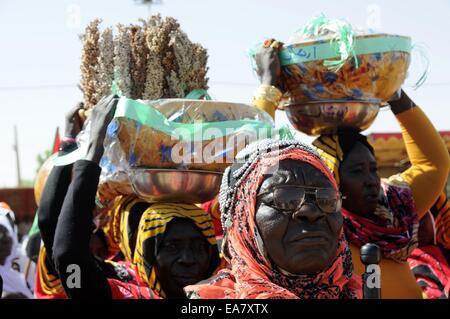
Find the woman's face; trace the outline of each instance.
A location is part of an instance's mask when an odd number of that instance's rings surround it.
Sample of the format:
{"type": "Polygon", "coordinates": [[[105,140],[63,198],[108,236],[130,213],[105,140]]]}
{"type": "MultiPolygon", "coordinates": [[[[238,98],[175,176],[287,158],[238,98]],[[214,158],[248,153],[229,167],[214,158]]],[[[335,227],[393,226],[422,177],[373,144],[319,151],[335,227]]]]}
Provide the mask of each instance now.
{"type": "Polygon", "coordinates": [[[271,176],[264,180],[260,188],[257,202],[255,220],[264,244],[267,255],[275,265],[293,274],[313,274],[327,269],[333,261],[338,247],[339,237],[343,222],[340,211],[329,213],[324,212],[318,207],[313,194],[307,194],[304,203],[294,211],[284,211],[274,207],[274,194],[270,191],[278,186],[285,185],[325,188],[333,188],[332,184],[319,170],[308,164],[293,160],[285,160],[280,162],[278,170],[271,176]]]}
{"type": "Polygon", "coordinates": [[[6,261],[7,257],[11,255],[13,240],[10,235],[8,230],[5,226],[1,225],[0,226],[0,265],[4,265],[6,261]]]}
{"type": "Polygon", "coordinates": [[[355,214],[363,216],[372,214],[376,209],[380,194],[380,179],[377,170],[377,164],[375,158],[366,146],[358,142],[349,153],[343,163],[341,164],[339,173],[340,179],[340,190],[346,198],[343,201],[343,207],[355,214]]]}
{"type": "Polygon", "coordinates": [[[209,244],[201,232],[191,219],[183,218],[174,218],[168,225],[162,242],[156,257],[156,270],[159,281],[163,290],[168,298],[185,298],[184,287],[198,282],[205,279],[208,274],[212,251],[209,244]]]}

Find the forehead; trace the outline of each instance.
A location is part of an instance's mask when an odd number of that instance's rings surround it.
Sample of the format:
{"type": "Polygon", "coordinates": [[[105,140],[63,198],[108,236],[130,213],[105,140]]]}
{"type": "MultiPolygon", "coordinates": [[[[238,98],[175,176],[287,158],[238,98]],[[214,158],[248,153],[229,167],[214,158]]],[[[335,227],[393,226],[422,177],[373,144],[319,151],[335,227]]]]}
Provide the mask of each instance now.
{"type": "Polygon", "coordinates": [[[170,221],[166,228],[164,235],[164,241],[177,240],[188,240],[200,238],[204,236],[192,220],[187,218],[175,218],[170,221]]]}
{"type": "Polygon", "coordinates": [[[286,184],[313,187],[332,187],[331,181],[319,170],[310,164],[295,160],[285,160],[280,162],[280,165],[273,175],[268,175],[263,182],[260,189],[263,190],[280,184],[282,185],[286,184]]]}
{"type": "Polygon", "coordinates": [[[342,162],[342,167],[355,166],[355,165],[368,164],[376,164],[376,160],[374,156],[366,146],[359,142],[355,144],[355,145],[348,154],[343,163],[342,162]]]}

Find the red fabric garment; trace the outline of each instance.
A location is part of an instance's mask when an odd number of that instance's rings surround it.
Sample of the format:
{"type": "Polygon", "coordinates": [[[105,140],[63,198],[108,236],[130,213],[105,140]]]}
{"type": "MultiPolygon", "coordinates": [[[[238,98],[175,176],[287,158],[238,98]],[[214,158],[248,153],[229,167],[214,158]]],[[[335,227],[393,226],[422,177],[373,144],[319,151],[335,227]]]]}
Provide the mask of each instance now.
{"type": "Polygon", "coordinates": [[[57,153],[59,151],[61,144],[61,140],[59,132],[59,127],[57,127],[54,139],[52,153],[53,154],[57,153]]]}
{"type": "Polygon", "coordinates": [[[415,276],[418,283],[421,287],[426,297],[430,299],[449,298],[450,278],[450,267],[439,246],[430,245],[424,247],[416,248],[408,259],[409,265],[415,276]]]}
{"type": "Polygon", "coordinates": [[[152,290],[145,286],[138,285],[129,283],[125,283],[115,279],[107,279],[110,286],[112,295],[112,299],[162,299],[157,295],[152,291],[152,290]]]}
{"type": "Polygon", "coordinates": [[[370,242],[379,246],[383,256],[404,263],[418,244],[418,232],[419,222],[412,195],[411,189],[408,187],[391,185],[383,179],[381,185],[383,193],[374,216],[370,219],[354,214],[343,208],[341,209],[344,220],[344,224],[345,234],[348,241],[359,247],[370,242]]]}
{"type": "MultiPolygon", "coordinates": [[[[113,266],[115,275],[121,279],[108,279],[113,297],[120,299],[133,298],[129,296],[135,296],[135,298],[142,298],[147,299],[153,296],[145,291],[145,285],[141,282],[137,273],[136,267],[127,261],[118,261],[116,262],[108,260],[105,262],[113,266]]],[[[37,299],[68,299],[59,278],[49,273],[45,264],[45,248],[42,246],[37,269],[35,284],[35,295],[37,299]],[[42,277],[42,272],[46,273],[42,277]]]]}
{"type": "Polygon", "coordinates": [[[218,203],[217,198],[207,202],[200,205],[201,208],[211,216],[213,222],[216,235],[216,238],[220,239],[223,235],[223,231],[221,222],[220,217],[220,212],[218,203]]]}
{"type": "Polygon", "coordinates": [[[235,205],[231,213],[231,225],[227,229],[225,238],[227,245],[231,268],[220,270],[218,274],[198,285],[192,285],[185,288],[188,297],[195,298],[263,299],[298,299],[357,298],[362,298],[361,279],[353,273],[353,268],[350,251],[341,231],[339,244],[334,261],[330,267],[320,274],[294,276],[285,274],[275,267],[266,259],[258,248],[257,237],[257,227],[255,222],[256,206],[256,195],[266,173],[280,161],[290,159],[308,163],[318,169],[333,183],[333,187],[337,190],[336,182],[328,169],[319,158],[312,153],[298,148],[292,148],[273,151],[265,154],[263,158],[253,163],[251,171],[236,191],[235,205]]]}
{"type": "Polygon", "coordinates": [[[34,292],[36,299],[67,299],[67,297],[61,284],[58,278],[57,280],[56,287],[52,292],[53,293],[46,293],[42,285],[41,280],[41,268],[37,267],[35,283],[34,292]]]}
{"type": "Polygon", "coordinates": [[[125,282],[131,284],[139,285],[142,284],[139,277],[138,273],[137,268],[135,265],[128,261],[123,260],[117,261],[109,260],[105,260],[105,264],[106,262],[114,267],[115,278],[116,276],[120,281],[125,282]]]}
{"type": "Polygon", "coordinates": [[[201,284],[186,287],[185,290],[190,298],[211,299],[339,299],[362,298],[362,283],[359,277],[348,272],[349,267],[351,267],[351,255],[347,250],[347,243],[342,235],[340,242],[336,258],[331,267],[326,271],[314,276],[307,275],[290,278],[273,268],[271,276],[261,276],[252,272],[261,270],[256,268],[249,270],[246,266],[240,274],[236,274],[236,266],[229,269],[222,269],[215,275],[201,284]],[[309,292],[307,286],[317,288],[309,292]],[[244,277],[242,273],[244,271],[250,271],[244,277]]]}
{"type": "Polygon", "coordinates": [[[132,277],[126,282],[115,279],[107,279],[110,286],[112,295],[112,299],[162,299],[156,292],[149,288],[145,281],[140,278],[137,266],[128,261],[121,261],[117,263],[124,267],[125,267],[127,271],[132,277]]]}
{"type": "Polygon", "coordinates": [[[67,299],[64,289],[58,276],[53,275],[47,268],[46,259],[46,253],[45,246],[42,246],[40,252],[38,259],[35,283],[35,287],[34,292],[37,299],[67,299]]]}

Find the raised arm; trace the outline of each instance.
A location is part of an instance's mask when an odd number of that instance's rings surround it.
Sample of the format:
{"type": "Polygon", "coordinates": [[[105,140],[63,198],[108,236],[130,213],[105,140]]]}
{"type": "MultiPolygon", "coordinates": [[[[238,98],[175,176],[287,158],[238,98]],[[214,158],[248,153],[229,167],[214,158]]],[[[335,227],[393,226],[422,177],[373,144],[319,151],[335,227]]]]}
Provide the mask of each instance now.
{"type": "Polygon", "coordinates": [[[98,164],[104,152],[103,143],[107,127],[113,116],[117,102],[115,97],[111,96],[101,100],[95,107],[92,113],[92,127],[88,150],[85,160],[80,160],[75,163],[73,171],[73,178],[66,196],[64,202],[58,222],[54,242],[54,262],[67,295],[71,298],[79,299],[94,298],[111,298],[111,290],[106,276],[96,262],[88,247],[92,230],[92,213],[95,206],[95,198],[101,170],[98,164]],[[79,282],[74,276],[79,275],[79,282]]]}
{"type": "Polygon", "coordinates": [[[420,219],[430,209],[444,188],[448,175],[450,167],[450,161],[448,152],[439,134],[423,111],[411,101],[407,95],[402,91],[400,99],[390,103],[392,109],[401,127],[403,138],[411,165],[412,166],[401,174],[403,178],[411,187],[419,217],[420,219]]]}
{"type": "MultiPolygon", "coordinates": [[[[52,260],[53,256],[53,243],[58,219],[71,179],[72,169],[73,165],[57,166],[52,169],[48,177],[43,190],[38,210],[38,223],[40,232],[46,251],[46,262],[49,271],[56,275],[52,260]]],[[[66,115],[65,134],[65,139],[63,139],[59,153],[60,157],[75,150],[77,146],[75,142],[75,138],[80,131],[82,124],[77,112],[83,107],[83,103],[79,103],[66,115]]]]}
{"type": "Polygon", "coordinates": [[[269,39],[264,42],[264,46],[258,51],[255,58],[257,69],[257,73],[259,77],[261,84],[253,98],[252,104],[268,113],[275,120],[275,113],[282,96],[280,89],[281,64],[278,55],[279,50],[283,44],[273,39],[269,39]]]}

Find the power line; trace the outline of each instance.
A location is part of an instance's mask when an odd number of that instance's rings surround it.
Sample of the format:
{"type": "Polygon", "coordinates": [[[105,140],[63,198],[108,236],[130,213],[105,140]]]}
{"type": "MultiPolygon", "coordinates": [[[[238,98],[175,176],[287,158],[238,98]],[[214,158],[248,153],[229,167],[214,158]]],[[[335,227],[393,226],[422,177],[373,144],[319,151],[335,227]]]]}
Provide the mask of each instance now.
{"type": "Polygon", "coordinates": [[[10,86],[0,87],[0,91],[14,91],[35,90],[39,90],[56,89],[77,88],[77,84],[50,84],[46,85],[40,85],[20,86],[10,86]]]}
{"type": "MultiPolygon", "coordinates": [[[[18,86],[8,86],[0,87],[0,91],[18,91],[37,90],[60,89],[77,88],[78,84],[49,84],[47,85],[40,85],[18,86]]],[[[253,87],[259,84],[257,83],[243,82],[221,81],[212,82],[209,82],[210,85],[225,86],[251,86],[253,87]]],[[[426,83],[422,85],[426,87],[446,86],[450,86],[450,82],[437,82],[433,83],[426,83]]]]}
{"type": "MultiPolygon", "coordinates": [[[[75,88],[79,85],[77,84],[49,84],[47,85],[40,85],[18,86],[7,86],[1,87],[0,85],[0,91],[13,91],[36,90],[59,89],[75,88]]],[[[210,82],[208,83],[212,85],[227,86],[254,86],[258,84],[256,83],[233,82],[220,81],[218,82],[210,82]]]]}
{"type": "Polygon", "coordinates": [[[252,83],[236,82],[232,82],[220,81],[216,82],[212,81],[214,82],[210,82],[208,83],[212,85],[225,86],[251,86],[253,87],[258,85],[258,83],[252,83]]]}

